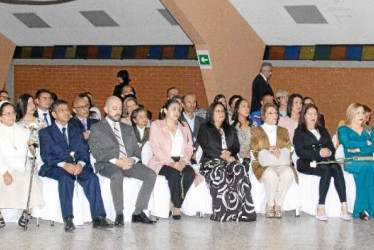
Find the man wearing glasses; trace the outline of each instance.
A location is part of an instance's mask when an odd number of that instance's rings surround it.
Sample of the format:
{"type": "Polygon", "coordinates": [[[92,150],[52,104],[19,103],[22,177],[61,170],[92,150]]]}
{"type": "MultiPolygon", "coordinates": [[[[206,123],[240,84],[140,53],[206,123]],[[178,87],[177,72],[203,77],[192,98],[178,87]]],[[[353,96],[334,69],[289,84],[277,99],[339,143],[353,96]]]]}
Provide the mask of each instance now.
{"type": "Polygon", "coordinates": [[[5,90],[1,90],[0,93],[0,101],[8,101],[10,100],[9,95],[9,93],[5,90]]]}

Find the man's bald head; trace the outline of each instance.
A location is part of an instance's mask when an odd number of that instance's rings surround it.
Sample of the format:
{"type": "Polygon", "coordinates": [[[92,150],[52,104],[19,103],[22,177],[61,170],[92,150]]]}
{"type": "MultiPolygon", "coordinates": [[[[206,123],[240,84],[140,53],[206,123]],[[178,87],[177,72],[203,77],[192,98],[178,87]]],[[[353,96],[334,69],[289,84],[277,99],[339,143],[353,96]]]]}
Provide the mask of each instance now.
{"type": "Polygon", "coordinates": [[[122,113],[122,103],[121,99],[116,96],[111,96],[106,99],[105,104],[104,110],[107,115],[108,118],[116,122],[117,122],[120,120],[122,113]]]}

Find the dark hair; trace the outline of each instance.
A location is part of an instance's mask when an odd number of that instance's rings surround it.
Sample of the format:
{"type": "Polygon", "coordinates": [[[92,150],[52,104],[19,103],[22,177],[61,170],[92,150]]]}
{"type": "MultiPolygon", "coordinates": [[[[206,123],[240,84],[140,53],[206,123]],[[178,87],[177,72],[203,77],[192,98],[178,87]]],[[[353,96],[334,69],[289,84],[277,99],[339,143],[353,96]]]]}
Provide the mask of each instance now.
{"type": "Polygon", "coordinates": [[[5,93],[9,95],[8,91],[4,90],[0,90],[0,94],[3,93],[5,93]]]}
{"type": "Polygon", "coordinates": [[[11,103],[7,101],[3,103],[0,108],[0,115],[2,116],[4,109],[6,106],[12,106],[13,108],[14,109],[15,109],[14,105],[11,103]]]}
{"type": "Polygon", "coordinates": [[[169,91],[173,89],[179,89],[176,87],[171,87],[167,89],[166,94],[168,98],[169,91]]]}
{"type": "Polygon", "coordinates": [[[317,120],[315,126],[316,127],[318,126],[318,122],[319,112],[317,107],[316,106],[316,105],[309,103],[311,104],[308,104],[304,105],[301,111],[299,120],[298,127],[299,128],[303,131],[305,131],[307,130],[307,126],[306,122],[305,117],[306,114],[309,109],[314,108],[317,112],[317,120]]]}
{"type": "Polygon", "coordinates": [[[136,118],[139,113],[144,111],[147,115],[147,119],[148,117],[147,110],[143,107],[139,107],[135,109],[131,114],[131,121],[134,126],[135,124],[134,119],[136,118]]]}
{"type": "Polygon", "coordinates": [[[293,95],[292,93],[289,97],[287,107],[287,116],[291,117],[293,102],[295,98],[300,98],[303,103],[303,99],[302,95],[295,93],[293,95]]]}
{"type": "Polygon", "coordinates": [[[130,85],[124,85],[121,89],[121,94],[123,89],[123,88],[128,87],[130,87],[133,93],[134,94],[130,94],[123,97],[125,99],[127,97],[131,95],[136,99],[137,99],[136,95],[136,91],[135,88],[130,85]]]}
{"type": "Polygon", "coordinates": [[[364,112],[371,112],[371,110],[368,106],[364,105],[363,104],[364,112]]]}
{"type": "Polygon", "coordinates": [[[92,93],[88,92],[86,92],[78,94],[78,97],[83,98],[87,97],[86,98],[88,99],[88,103],[91,109],[92,106],[93,108],[93,103],[91,98],[90,95],[92,93]]]}
{"type": "Polygon", "coordinates": [[[23,94],[18,97],[18,98],[16,106],[16,120],[18,121],[23,118],[27,111],[28,102],[30,98],[34,99],[32,98],[34,97],[29,94],[23,94]]]}
{"type": "Polygon", "coordinates": [[[213,100],[213,102],[218,102],[219,99],[224,98],[225,98],[226,101],[226,97],[222,94],[219,94],[215,96],[213,100]]]}
{"type": "Polygon", "coordinates": [[[123,84],[127,85],[131,81],[129,77],[129,74],[127,70],[121,70],[117,73],[117,77],[121,77],[123,80],[123,84]]]}
{"type": "Polygon", "coordinates": [[[58,97],[56,93],[52,92],[50,92],[51,96],[53,100],[54,101],[58,100],[58,97]]]}
{"type": "Polygon", "coordinates": [[[58,100],[57,100],[52,104],[51,108],[51,112],[55,111],[59,106],[64,104],[68,105],[68,102],[64,100],[60,99],[58,100]]]}
{"type": "Polygon", "coordinates": [[[261,101],[263,101],[266,96],[270,96],[273,97],[274,100],[274,95],[272,93],[268,92],[266,94],[265,92],[261,98],[261,101]]]}
{"type": "MultiPolygon", "coordinates": [[[[245,99],[241,97],[236,101],[235,105],[234,110],[232,117],[233,122],[234,121],[233,125],[235,126],[239,123],[240,128],[242,125],[239,120],[239,116],[238,111],[239,111],[239,107],[242,101],[247,101],[248,105],[249,104],[248,100],[245,99]]],[[[246,120],[249,122],[249,126],[253,125],[252,124],[252,120],[251,122],[249,115],[247,118],[246,116],[246,120]]]]}
{"type": "Polygon", "coordinates": [[[53,97],[51,91],[50,91],[46,89],[39,89],[35,94],[35,99],[39,99],[41,94],[44,93],[46,93],[50,94],[53,99],[53,97]]]}
{"type": "Polygon", "coordinates": [[[242,98],[240,95],[233,95],[229,98],[228,105],[231,107],[235,99],[242,98]]]}
{"type": "MultiPolygon", "coordinates": [[[[206,114],[206,121],[209,125],[213,125],[214,127],[214,112],[215,108],[219,105],[221,105],[224,109],[226,111],[226,109],[222,103],[218,102],[213,102],[208,108],[206,114]]],[[[229,122],[227,117],[227,113],[225,112],[225,120],[223,122],[222,127],[227,127],[229,126],[229,122]]]]}
{"type": "Polygon", "coordinates": [[[315,102],[313,98],[307,96],[303,98],[303,100],[304,104],[306,100],[311,100],[315,105],[315,102]]]}
{"type": "Polygon", "coordinates": [[[175,98],[170,98],[172,99],[168,99],[164,104],[161,109],[160,116],[159,114],[159,119],[163,120],[163,118],[164,120],[166,116],[164,110],[164,109],[168,109],[172,104],[177,103],[180,105],[180,102],[175,98]]]}

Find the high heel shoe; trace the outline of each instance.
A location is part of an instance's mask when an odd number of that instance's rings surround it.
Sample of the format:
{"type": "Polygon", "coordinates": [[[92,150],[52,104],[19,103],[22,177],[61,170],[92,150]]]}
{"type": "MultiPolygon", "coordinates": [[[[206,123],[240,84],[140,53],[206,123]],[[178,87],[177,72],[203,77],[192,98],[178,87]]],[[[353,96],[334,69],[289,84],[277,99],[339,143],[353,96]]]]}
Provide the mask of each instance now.
{"type": "Polygon", "coordinates": [[[322,221],[327,221],[328,220],[328,216],[327,218],[326,214],[320,215],[318,215],[318,207],[317,205],[316,212],[316,219],[322,221]]]}
{"type": "Polygon", "coordinates": [[[23,228],[25,228],[27,223],[28,223],[29,219],[29,214],[26,213],[26,210],[23,210],[22,214],[18,221],[18,225],[23,228]]]}
{"type": "Polygon", "coordinates": [[[175,220],[180,220],[181,218],[181,214],[174,214],[174,209],[173,207],[172,214],[172,218],[175,220]]]}
{"type": "Polygon", "coordinates": [[[6,227],[5,226],[5,221],[2,215],[1,214],[0,212],[0,228],[6,227]]]}

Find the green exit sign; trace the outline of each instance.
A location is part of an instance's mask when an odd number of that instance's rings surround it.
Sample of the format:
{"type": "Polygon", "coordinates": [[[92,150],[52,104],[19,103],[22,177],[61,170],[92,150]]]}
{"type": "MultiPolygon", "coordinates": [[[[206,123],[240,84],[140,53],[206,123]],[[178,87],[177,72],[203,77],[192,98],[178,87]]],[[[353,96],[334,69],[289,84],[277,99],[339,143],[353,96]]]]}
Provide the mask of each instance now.
{"type": "Polygon", "coordinates": [[[212,69],[211,58],[210,60],[209,51],[207,50],[197,50],[197,54],[199,63],[201,69],[212,69]]]}

